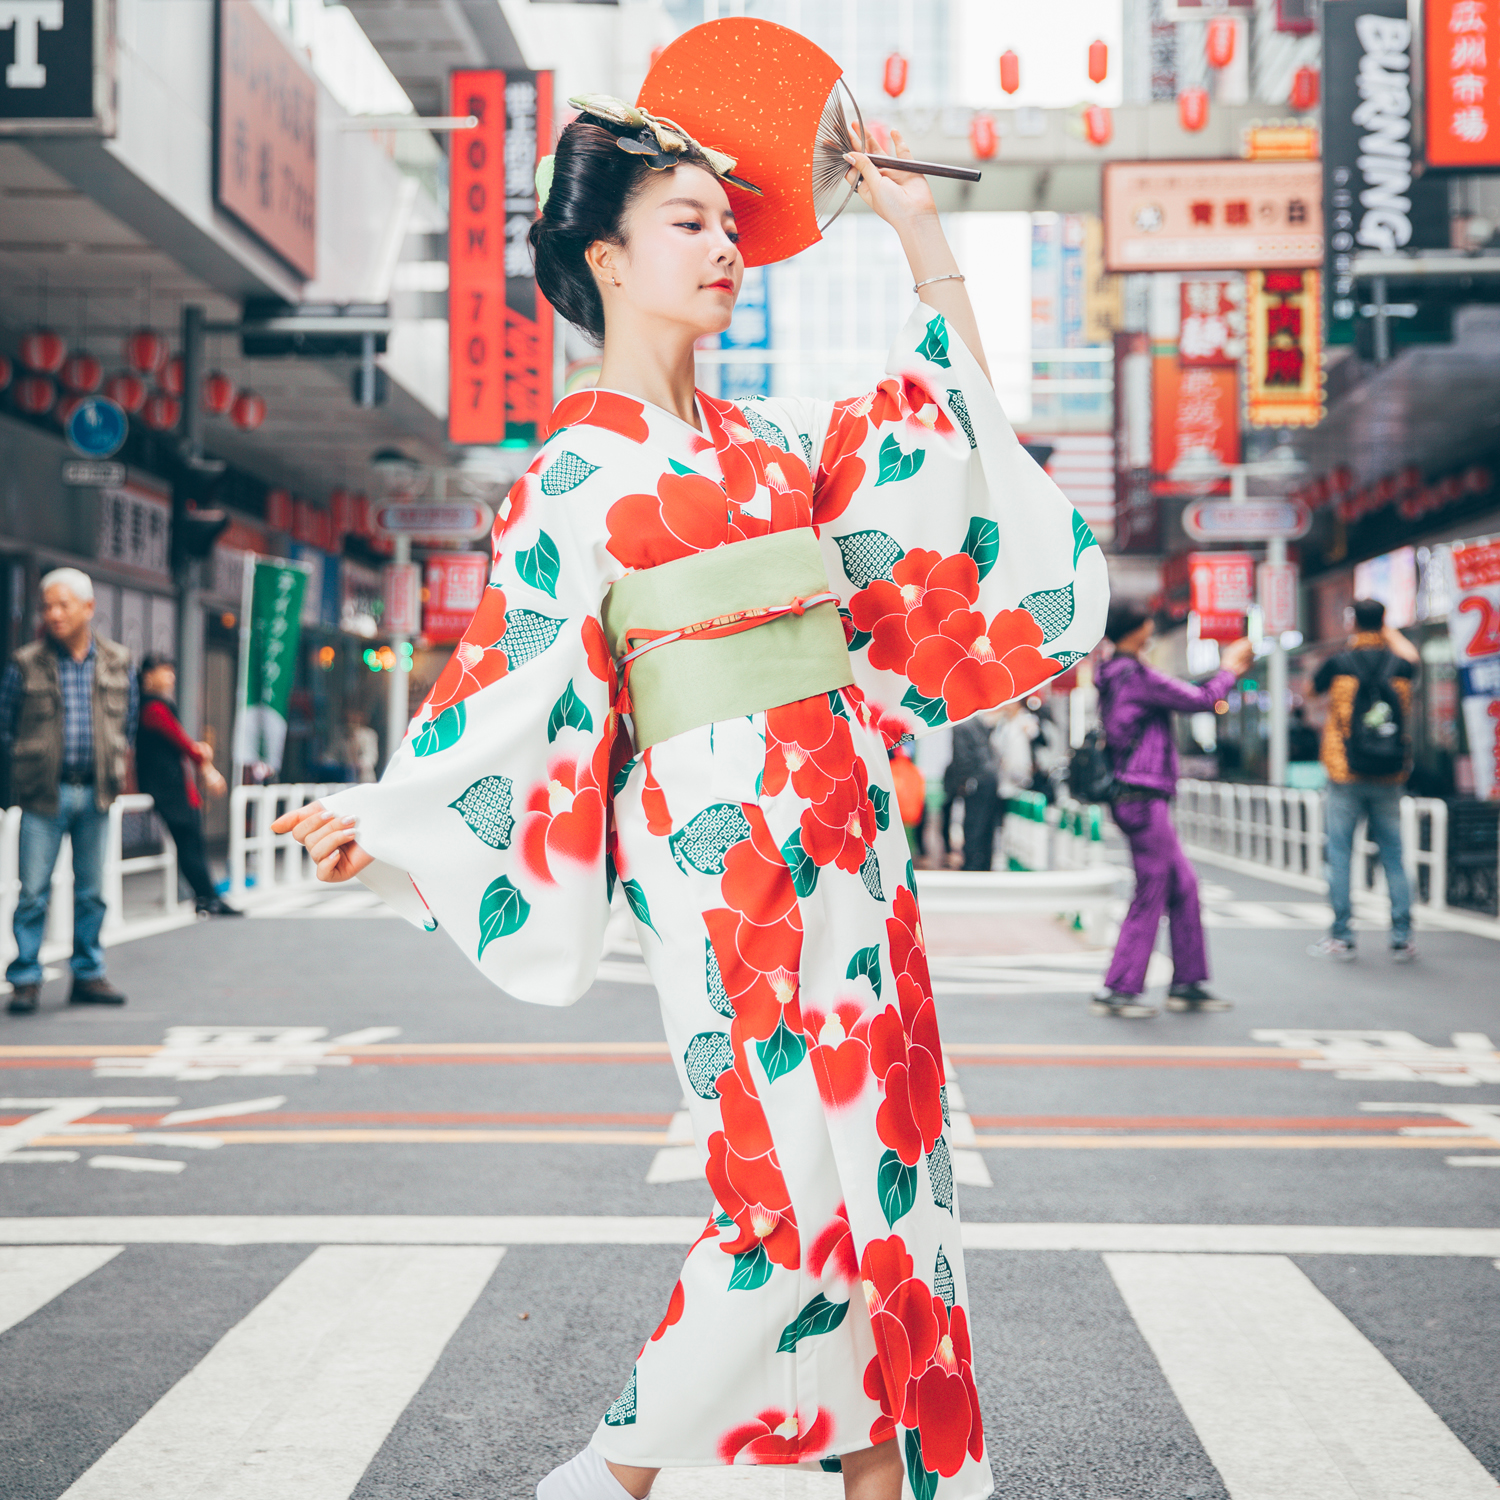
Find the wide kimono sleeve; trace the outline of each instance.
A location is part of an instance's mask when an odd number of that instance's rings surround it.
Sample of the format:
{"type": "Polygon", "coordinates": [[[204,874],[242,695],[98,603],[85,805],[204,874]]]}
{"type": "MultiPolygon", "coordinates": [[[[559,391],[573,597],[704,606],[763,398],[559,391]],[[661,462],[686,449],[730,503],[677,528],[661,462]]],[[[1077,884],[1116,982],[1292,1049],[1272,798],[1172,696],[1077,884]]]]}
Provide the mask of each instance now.
{"type": "Polygon", "coordinates": [[[376,860],[359,878],[404,916],[429,930],[442,927],[489,980],[520,999],[557,1006],[574,1002],[594,981],[608,910],[606,841],[616,718],[610,706],[613,671],[597,615],[605,585],[598,559],[569,523],[559,486],[592,467],[572,453],[557,455],[545,447],[497,520],[493,572],[471,624],[378,783],[346,789],[326,799],[329,808],[358,817],[357,840],[376,860]],[[569,470],[547,482],[551,462],[569,470]]]}
{"type": "Polygon", "coordinates": [[[919,302],[891,350],[885,379],[873,392],[835,403],[764,401],[755,414],[795,433],[814,470],[813,510],[831,585],[842,596],[856,684],[890,733],[917,736],[1016,698],[1039,686],[1087,654],[1101,637],[1109,598],[1106,562],[1087,523],[1018,441],[986,376],[941,315],[919,302]]]}

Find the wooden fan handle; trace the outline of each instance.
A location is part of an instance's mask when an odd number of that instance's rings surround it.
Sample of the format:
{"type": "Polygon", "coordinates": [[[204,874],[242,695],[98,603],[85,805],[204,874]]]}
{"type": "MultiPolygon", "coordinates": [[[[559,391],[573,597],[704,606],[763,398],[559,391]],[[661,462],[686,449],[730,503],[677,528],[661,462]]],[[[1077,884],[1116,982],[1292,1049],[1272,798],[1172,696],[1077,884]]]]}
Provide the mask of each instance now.
{"type": "Polygon", "coordinates": [[[979,170],[925,161],[899,158],[881,155],[869,154],[868,159],[876,166],[885,170],[913,172],[918,174],[974,182],[982,180],[982,174],[979,170]]]}

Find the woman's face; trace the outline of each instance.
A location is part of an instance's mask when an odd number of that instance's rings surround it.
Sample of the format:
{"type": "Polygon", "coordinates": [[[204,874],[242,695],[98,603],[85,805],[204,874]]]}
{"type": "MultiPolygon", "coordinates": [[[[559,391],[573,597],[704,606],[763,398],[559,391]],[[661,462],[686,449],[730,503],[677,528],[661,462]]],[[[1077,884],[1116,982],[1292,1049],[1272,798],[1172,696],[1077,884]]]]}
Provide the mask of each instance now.
{"type": "Polygon", "coordinates": [[[626,245],[611,247],[602,279],[607,318],[612,305],[625,304],[634,314],[686,326],[696,335],[719,333],[729,326],[744,271],[732,210],[722,186],[711,173],[694,165],[654,173],[629,209],[624,225],[626,245]]]}

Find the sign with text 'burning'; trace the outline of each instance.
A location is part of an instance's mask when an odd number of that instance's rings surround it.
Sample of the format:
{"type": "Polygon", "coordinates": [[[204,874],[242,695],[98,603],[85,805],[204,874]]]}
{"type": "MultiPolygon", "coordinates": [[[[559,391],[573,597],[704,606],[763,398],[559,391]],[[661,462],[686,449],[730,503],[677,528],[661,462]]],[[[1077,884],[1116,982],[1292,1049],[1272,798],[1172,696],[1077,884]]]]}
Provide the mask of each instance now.
{"type": "Polygon", "coordinates": [[[458,444],[526,446],[544,434],[552,403],[553,313],[537,287],[527,233],[537,211],[535,177],[538,160],[552,149],[552,76],[549,71],[457,70],[451,76],[451,113],[476,117],[478,127],[454,134],[450,170],[450,367],[449,438],[458,444]]]}

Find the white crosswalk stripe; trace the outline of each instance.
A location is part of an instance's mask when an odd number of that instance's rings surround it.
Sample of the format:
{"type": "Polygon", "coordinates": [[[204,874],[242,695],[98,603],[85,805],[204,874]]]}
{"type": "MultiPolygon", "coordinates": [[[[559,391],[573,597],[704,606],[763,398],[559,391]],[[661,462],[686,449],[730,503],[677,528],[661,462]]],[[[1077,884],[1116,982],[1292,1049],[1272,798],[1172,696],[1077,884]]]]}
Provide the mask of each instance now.
{"type": "MultiPolygon", "coordinates": [[[[321,1244],[67,1490],[64,1500],[347,1500],[408,1405],[432,1373],[506,1251],[491,1244],[321,1244]]],[[[1286,1256],[1280,1254],[1105,1251],[1104,1260],[1127,1308],[1232,1500],[1494,1500],[1500,1486],[1383,1356],[1286,1256]]],[[[0,1331],[30,1316],[121,1252],[118,1243],[0,1248],[0,1331]]],[[[652,1491],[657,1500],[829,1500],[843,1492],[839,1477],[808,1469],[666,1469],[652,1491]]],[[[1434,1247],[1382,1241],[1378,1249],[1399,1254],[1431,1253],[1434,1247]]],[[[1480,1255],[1486,1247],[1452,1241],[1435,1252],[1480,1255]]],[[[532,1243],[593,1243],[579,1234],[538,1236],[532,1243]]],[[[663,1243],[656,1235],[617,1243],[663,1243]]]]}

